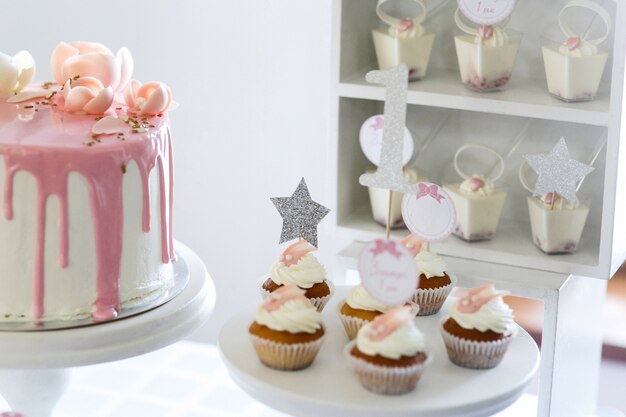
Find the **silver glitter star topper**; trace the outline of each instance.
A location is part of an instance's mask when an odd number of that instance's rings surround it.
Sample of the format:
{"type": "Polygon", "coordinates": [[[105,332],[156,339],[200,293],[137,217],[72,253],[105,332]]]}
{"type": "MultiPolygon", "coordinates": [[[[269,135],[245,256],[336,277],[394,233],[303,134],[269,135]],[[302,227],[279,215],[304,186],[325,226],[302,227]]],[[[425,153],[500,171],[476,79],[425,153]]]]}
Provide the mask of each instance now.
{"type": "Polygon", "coordinates": [[[322,219],[329,213],[329,209],[312,200],[304,178],[302,178],[298,186],[291,197],[276,197],[270,198],[283,219],[283,224],[279,244],[297,238],[302,238],[314,246],[318,247],[317,226],[322,219]]]}
{"type": "Polygon", "coordinates": [[[527,155],[523,156],[527,161],[531,168],[537,173],[538,177],[533,194],[535,196],[542,195],[551,192],[555,192],[562,196],[572,203],[576,202],[576,197],[577,183],[595,169],[571,158],[564,138],[562,137],[549,154],[527,155]]]}

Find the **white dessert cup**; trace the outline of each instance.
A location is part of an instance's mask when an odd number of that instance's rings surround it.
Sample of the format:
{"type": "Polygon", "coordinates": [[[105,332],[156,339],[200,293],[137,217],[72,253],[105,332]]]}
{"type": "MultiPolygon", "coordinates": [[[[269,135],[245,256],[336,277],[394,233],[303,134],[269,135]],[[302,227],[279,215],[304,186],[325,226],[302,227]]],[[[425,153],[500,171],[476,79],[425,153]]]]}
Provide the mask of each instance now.
{"type": "Polygon", "coordinates": [[[461,23],[458,9],[455,15],[458,26],[463,28],[464,33],[456,34],[455,39],[455,44],[461,79],[462,83],[468,88],[474,91],[485,92],[500,91],[506,89],[512,74],[522,37],[521,33],[510,30],[506,30],[508,41],[502,45],[494,46],[475,42],[474,30],[461,23]]]}
{"type": "Polygon", "coordinates": [[[560,44],[547,44],[542,47],[543,55],[548,91],[554,97],[565,102],[580,102],[593,100],[596,96],[608,57],[608,53],[602,52],[588,56],[579,56],[579,57],[564,55],[559,52],[560,44]]]}
{"type": "Polygon", "coordinates": [[[574,208],[551,209],[545,207],[539,197],[527,197],[531,228],[533,241],[537,247],[547,254],[557,254],[572,253],[576,251],[589,211],[589,206],[588,202],[581,202],[574,208]]]}
{"type": "MultiPolygon", "coordinates": [[[[379,224],[386,227],[387,223],[389,206],[389,190],[372,187],[368,187],[368,191],[373,219],[379,224]]],[[[389,216],[391,229],[397,229],[405,227],[402,216],[401,207],[402,200],[404,196],[403,192],[391,191],[391,206],[389,216]]],[[[428,182],[427,178],[419,176],[415,171],[410,168],[405,168],[405,180],[411,183],[424,182],[428,182]]]]}
{"type": "MultiPolygon", "coordinates": [[[[471,242],[491,239],[495,236],[506,197],[506,191],[500,188],[495,188],[489,195],[473,194],[467,194],[461,191],[461,184],[450,184],[443,187],[450,196],[455,206],[456,212],[456,223],[452,233],[464,240],[471,242]]],[[[495,182],[500,178],[504,171],[504,159],[492,149],[485,146],[474,144],[465,144],[458,149],[454,158],[454,167],[458,174],[465,180],[472,178],[460,169],[458,161],[461,153],[468,149],[474,148],[494,155],[498,160],[500,169],[494,177],[488,180],[495,182]]]]}
{"type": "Polygon", "coordinates": [[[426,356],[426,360],[422,363],[404,367],[392,367],[377,365],[351,355],[351,351],[356,344],[355,339],[346,345],[344,349],[344,355],[348,361],[349,365],[354,369],[362,386],[369,391],[380,394],[391,395],[400,395],[410,392],[414,390],[424,371],[432,361],[432,353],[425,351],[426,356]]]}
{"type": "Polygon", "coordinates": [[[388,0],[379,0],[376,11],[380,19],[389,24],[390,28],[373,29],[372,33],[379,69],[383,70],[392,68],[404,63],[409,68],[409,81],[420,81],[426,74],[435,37],[434,33],[424,30],[420,25],[425,17],[425,8],[421,0],[413,0],[421,9],[421,13],[417,16],[404,20],[411,21],[420,28],[412,35],[396,35],[392,32],[399,32],[400,19],[394,18],[383,11],[382,5],[388,0]]]}
{"type": "Polygon", "coordinates": [[[573,44],[574,51],[581,42],[581,37],[577,36],[566,24],[563,18],[563,13],[568,9],[574,7],[584,8],[596,13],[605,22],[606,30],[602,37],[584,42],[594,48],[594,53],[577,56],[561,52],[562,48],[568,49],[568,43],[558,43],[545,40],[542,49],[548,90],[551,95],[560,100],[567,102],[577,102],[594,100],[608,59],[608,52],[597,51],[595,47],[604,41],[610,32],[611,18],[607,11],[598,4],[587,0],[575,0],[568,3],[564,6],[559,14],[559,25],[568,40],[572,39],[579,42],[573,44]]]}

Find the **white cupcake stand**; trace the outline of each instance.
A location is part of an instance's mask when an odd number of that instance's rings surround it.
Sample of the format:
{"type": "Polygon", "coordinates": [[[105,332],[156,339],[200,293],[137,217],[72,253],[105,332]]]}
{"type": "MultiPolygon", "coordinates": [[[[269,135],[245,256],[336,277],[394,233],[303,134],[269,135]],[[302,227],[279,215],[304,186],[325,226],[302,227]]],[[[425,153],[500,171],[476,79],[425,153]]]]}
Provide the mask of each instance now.
{"type": "Polygon", "coordinates": [[[213,310],[215,302],[215,291],[213,283],[203,263],[193,251],[183,244],[176,242],[176,253],[187,265],[190,277],[184,289],[170,301],[145,313],[111,322],[71,329],[28,332],[0,332],[0,393],[13,409],[27,417],[51,417],[56,404],[64,392],[70,379],[72,367],[115,361],[143,354],[165,347],[183,338],[195,330],[207,320],[213,310]]]}
{"type": "Polygon", "coordinates": [[[223,328],[219,340],[220,351],[231,376],[240,387],[253,397],[273,408],[298,417],[319,416],[366,417],[386,416],[391,417],[480,417],[490,415],[506,408],[522,395],[539,364],[539,352],[535,343],[527,333],[520,328],[517,337],[513,339],[503,362],[496,368],[485,371],[464,369],[449,362],[440,334],[440,323],[447,306],[437,315],[416,318],[416,323],[426,336],[429,349],[434,359],[424,373],[415,391],[401,396],[386,396],[368,392],[361,386],[355,373],[348,365],[344,357],[343,351],[348,339],[337,316],[338,305],[344,300],[348,290],[347,286],[339,286],[333,298],[325,308],[323,314],[327,330],[324,344],[311,367],[297,372],[286,372],[269,369],[260,363],[248,338],[247,328],[253,319],[254,313],[251,309],[248,315],[231,319],[223,328]]]}

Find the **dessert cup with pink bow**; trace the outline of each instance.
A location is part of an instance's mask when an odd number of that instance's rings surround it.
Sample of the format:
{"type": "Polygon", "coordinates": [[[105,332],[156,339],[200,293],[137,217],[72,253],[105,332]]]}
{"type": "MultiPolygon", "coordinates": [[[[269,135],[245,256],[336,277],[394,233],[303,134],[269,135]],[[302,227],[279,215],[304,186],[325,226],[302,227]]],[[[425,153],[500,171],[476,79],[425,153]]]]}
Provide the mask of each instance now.
{"type": "Polygon", "coordinates": [[[463,33],[455,36],[455,43],[461,79],[464,85],[469,89],[480,92],[487,92],[505,90],[510,80],[522,37],[520,33],[498,26],[482,26],[478,28],[471,27],[462,20],[460,12],[457,8],[455,15],[455,22],[463,33]]]}
{"type": "Polygon", "coordinates": [[[500,155],[489,147],[473,144],[466,144],[458,149],[454,158],[454,167],[459,176],[463,177],[463,182],[456,184],[448,184],[443,187],[449,194],[456,208],[456,223],[452,233],[468,242],[492,239],[496,232],[506,197],[506,191],[494,185],[504,172],[504,161],[500,155]],[[474,174],[470,176],[459,167],[459,158],[462,153],[469,149],[479,150],[483,155],[492,154],[497,158],[498,164],[497,172],[492,176],[474,174]]]}
{"type": "Polygon", "coordinates": [[[607,11],[597,3],[587,0],[575,0],[567,3],[560,12],[558,20],[560,28],[565,36],[566,40],[562,42],[547,41],[542,48],[548,91],[554,97],[566,102],[576,102],[593,100],[597,92],[608,58],[608,53],[599,50],[598,46],[606,39],[611,29],[611,18],[607,11]],[[606,29],[603,35],[599,38],[588,40],[582,35],[575,33],[567,24],[564,19],[564,12],[575,7],[581,9],[586,9],[596,13],[604,23],[606,29]]]}
{"type": "MultiPolygon", "coordinates": [[[[528,196],[527,200],[533,243],[546,254],[563,254],[576,252],[588,215],[590,202],[581,200],[569,201],[556,192],[549,192],[538,196],[528,196]]],[[[532,189],[528,184],[524,174],[525,162],[520,165],[519,176],[520,182],[527,191],[533,193],[532,189]]]]}
{"type": "Polygon", "coordinates": [[[379,0],[375,11],[382,21],[388,24],[388,28],[373,29],[372,33],[379,69],[383,70],[391,68],[404,63],[409,69],[409,81],[419,81],[425,76],[427,71],[431,52],[435,36],[432,32],[425,30],[422,23],[426,16],[426,9],[421,0],[413,0],[420,12],[415,16],[400,19],[393,17],[385,11],[389,4],[388,0],[379,0]]]}

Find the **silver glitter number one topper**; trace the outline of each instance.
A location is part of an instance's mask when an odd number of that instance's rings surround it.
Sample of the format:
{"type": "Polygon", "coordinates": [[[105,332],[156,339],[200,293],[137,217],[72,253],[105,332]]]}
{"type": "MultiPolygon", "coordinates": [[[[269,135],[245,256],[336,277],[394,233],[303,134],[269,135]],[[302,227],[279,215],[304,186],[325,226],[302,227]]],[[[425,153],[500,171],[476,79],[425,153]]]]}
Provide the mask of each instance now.
{"type": "Polygon", "coordinates": [[[381,154],[377,170],[373,173],[366,173],[360,176],[359,181],[361,185],[365,186],[385,189],[412,194],[416,194],[418,190],[416,185],[408,183],[404,180],[403,167],[403,143],[406,118],[408,81],[408,69],[406,65],[402,64],[387,70],[377,70],[368,72],[365,79],[371,83],[381,84],[386,87],[383,134],[381,154]]]}

